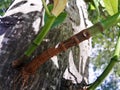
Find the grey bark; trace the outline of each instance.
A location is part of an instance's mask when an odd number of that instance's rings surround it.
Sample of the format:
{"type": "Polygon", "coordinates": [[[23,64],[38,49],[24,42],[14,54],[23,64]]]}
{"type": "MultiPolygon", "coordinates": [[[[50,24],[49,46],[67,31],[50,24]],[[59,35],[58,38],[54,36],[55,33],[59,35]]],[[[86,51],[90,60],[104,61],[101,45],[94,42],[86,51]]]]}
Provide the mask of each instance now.
{"type": "MultiPolygon", "coordinates": [[[[39,16],[42,20],[43,16],[43,11],[42,13],[36,12],[30,12],[29,14],[25,15],[26,14],[23,15],[20,13],[12,15],[13,19],[16,16],[22,18],[20,22],[14,26],[13,27],[9,27],[3,38],[2,42],[1,43],[2,46],[0,50],[0,90],[75,90],[82,89],[85,84],[87,83],[84,79],[85,76],[87,80],[88,78],[88,66],[89,62],[88,61],[88,57],[87,59],[84,72],[79,72],[83,79],[84,80],[78,83],[73,83],[72,80],[64,78],[63,76],[67,67],[70,65],[69,62],[69,53],[72,49],[72,53],[74,58],[74,62],[78,71],[80,71],[79,68],[80,68],[82,64],[79,64],[80,60],[79,53],[80,55],[80,50],[79,46],[74,47],[70,49],[65,52],[63,52],[58,55],[57,54],[58,65],[59,67],[56,66],[56,64],[54,64],[52,60],[47,61],[46,63],[41,66],[37,72],[33,75],[31,77],[26,87],[22,87],[22,80],[21,76],[18,80],[19,72],[19,70],[13,69],[11,66],[11,62],[17,59],[21,56],[22,56],[24,52],[35,37],[36,35],[34,28],[30,27],[32,26],[32,22],[36,20],[39,16]],[[19,27],[25,27],[23,28],[18,28],[19,27]]],[[[66,7],[65,11],[67,11],[68,15],[65,21],[60,25],[51,30],[50,31],[46,37],[45,39],[49,41],[43,41],[41,45],[37,49],[29,59],[30,60],[31,60],[36,56],[41,53],[48,48],[56,45],[60,42],[68,38],[73,35],[75,28],[72,26],[79,26],[80,24],[80,15],[78,6],[76,5],[76,1],[78,0],[68,0],[68,3],[69,7],[66,7]]],[[[40,29],[42,24],[41,22],[39,25],[40,29]]]]}

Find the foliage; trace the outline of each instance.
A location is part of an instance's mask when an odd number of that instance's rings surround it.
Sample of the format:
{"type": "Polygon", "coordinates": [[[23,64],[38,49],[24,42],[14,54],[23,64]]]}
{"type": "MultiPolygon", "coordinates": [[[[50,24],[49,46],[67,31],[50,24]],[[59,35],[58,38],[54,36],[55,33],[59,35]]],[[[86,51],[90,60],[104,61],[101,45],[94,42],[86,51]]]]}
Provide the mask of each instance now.
{"type": "MultiPolygon", "coordinates": [[[[113,26],[115,27],[111,27],[108,31],[107,29],[103,34],[99,34],[98,37],[99,38],[93,38],[93,48],[95,47],[97,50],[98,54],[94,54],[94,51],[93,53],[94,55],[92,56],[98,56],[94,59],[98,59],[94,61],[99,61],[97,62],[93,62],[94,64],[100,62],[102,62],[98,64],[100,65],[96,65],[94,66],[99,66],[100,68],[101,64],[108,62],[105,60],[109,58],[111,57],[112,57],[112,56],[114,49],[116,41],[118,37],[115,36],[118,36],[119,27],[117,26],[113,26]]],[[[99,20],[97,21],[99,21],[104,18],[108,17],[109,15],[106,9],[105,8],[104,6],[103,8],[103,2],[100,2],[103,0],[98,0],[99,6],[98,4],[100,13],[99,20]]],[[[90,14],[93,13],[90,18],[94,24],[96,22],[96,18],[95,17],[99,17],[96,15],[98,14],[95,14],[97,10],[98,9],[91,10],[89,7],[89,12],[90,14]],[[92,16],[96,16],[94,17],[92,16]]],[[[94,4],[90,2],[90,6],[92,4],[94,4]]]]}
{"type": "Polygon", "coordinates": [[[105,5],[105,7],[107,11],[110,15],[113,15],[118,12],[118,0],[103,0],[105,5]]]}
{"type": "MultiPolygon", "coordinates": [[[[114,49],[115,49],[115,45],[117,41],[118,37],[117,37],[119,33],[118,34],[119,30],[119,26],[113,26],[115,27],[111,27],[108,31],[107,29],[101,36],[99,33],[98,38],[93,38],[93,42],[92,43],[94,50],[93,49],[93,54],[91,59],[91,63],[95,64],[94,65],[94,70],[97,71],[99,69],[105,69],[106,65],[107,66],[110,59],[113,55],[114,49]]],[[[115,13],[120,11],[120,0],[92,0],[95,2],[89,2],[89,13],[90,19],[94,22],[92,23],[97,23],[95,22],[99,21],[104,18],[108,17],[110,15],[116,14],[115,13]],[[92,6],[96,9],[91,8],[91,4],[92,6]]],[[[105,88],[108,84],[109,88],[109,90],[117,90],[113,88],[115,87],[110,87],[112,84],[116,79],[113,80],[109,81],[106,80],[105,82],[107,83],[102,84],[101,88],[103,89],[101,90],[108,90],[106,89],[105,88]]],[[[118,78],[119,74],[120,76],[120,70],[119,72],[120,67],[119,63],[117,63],[114,68],[114,74],[116,77],[114,78],[118,78]]],[[[118,80],[116,81],[117,83],[118,81],[118,80]]]]}
{"type": "Polygon", "coordinates": [[[0,0],[0,15],[2,16],[5,12],[12,1],[13,0],[0,0]]]}

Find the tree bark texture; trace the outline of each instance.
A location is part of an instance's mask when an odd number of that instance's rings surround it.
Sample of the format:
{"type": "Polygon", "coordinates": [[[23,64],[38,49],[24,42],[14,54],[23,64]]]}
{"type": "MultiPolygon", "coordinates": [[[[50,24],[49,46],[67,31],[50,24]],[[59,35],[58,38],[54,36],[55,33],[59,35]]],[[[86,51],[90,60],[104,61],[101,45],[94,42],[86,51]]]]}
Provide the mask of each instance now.
{"type": "MultiPolygon", "coordinates": [[[[18,20],[21,20],[14,25],[14,26],[7,28],[8,29],[5,34],[1,35],[0,37],[2,38],[0,52],[0,90],[83,90],[83,86],[84,88],[88,82],[88,69],[89,61],[88,61],[91,43],[89,39],[83,42],[77,46],[73,47],[65,52],[60,53],[59,55],[55,56],[41,66],[37,72],[33,75],[32,74],[30,78],[25,86],[23,86],[23,79],[20,75],[19,70],[13,69],[11,66],[12,61],[13,61],[21,57],[35,37],[39,31],[35,31],[36,28],[30,26],[33,26],[33,22],[40,20],[40,22],[37,27],[40,28],[43,26],[44,22],[43,23],[44,13],[43,6],[41,6],[41,12],[37,11],[33,12],[30,12],[26,14],[20,13],[10,15],[12,18],[19,17],[20,19],[18,20]]],[[[56,48],[58,43],[64,40],[65,40],[74,34],[85,28],[89,27],[91,24],[88,19],[87,12],[87,7],[84,1],[82,0],[68,0],[68,3],[65,10],[68,14],[68,15],[65,21],[60,25],[50,30],[50,31],[43,41],[42,43],[32,55],[27,62],[29,62],[35,57],[39,54],[41,53],[48,48],[56,45],[56,48]]],[[[10,13],[9,12],[11,8],[6,12],[5,16],[9,15],[10,13]]]]}

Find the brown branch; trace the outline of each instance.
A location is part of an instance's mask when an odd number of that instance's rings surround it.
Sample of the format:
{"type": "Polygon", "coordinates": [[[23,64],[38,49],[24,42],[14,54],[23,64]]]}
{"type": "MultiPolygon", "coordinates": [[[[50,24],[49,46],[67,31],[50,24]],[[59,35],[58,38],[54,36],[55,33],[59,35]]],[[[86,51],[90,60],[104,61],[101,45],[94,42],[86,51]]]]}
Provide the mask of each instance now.
{"type": "MultiPolygon", "coordinates": [[[[47,60],[53,56],[58,54],[59,53],[63,51],[65,51],[69,48],[78,44],[83,41],[87,39],[89,39],[89,37],[98,33],[103,33],[104,29],[102,25],[100,23],[96,23],[95,25],[89,28],[84,30],[73,36],[67,40],[66,39],[63,43],[62,41],[57,48],[54,47],[49,49],[44,52],[39,56],[36,58],[35,59],[39,58],[40,60],[40,62],[42,62],[46,60],[47,60]],[[45,58],[46,57],[48,58],[45,58]]],[[[23,55],[23,56],[16,60],[12,62],[12,67],[14,68],[18,68],[19,69],[25,65],[24,61],[25,63],[26,59],[27,61],[29,57],[25,55],[23,55]]]]}
{"type": "Polygon", "coordinates": [[[40,55],[38,56],[33,60],[29,63],[24,66],[22,70],[22,72],[28,73],[28,76],[30,74],[34,74],[41,65],[47,61],[52,57],[55,55],[59,54],[60,52],[65,51],[69,48],[73,46],[77,45],[81,42],[90,38],[91,36],[90,32],[86,29],[84,30],[83,30],[77,34],[68,39],[63,42],[60,43],[57,48],[55,47],[50,48],[45,51],[40,55]]]}

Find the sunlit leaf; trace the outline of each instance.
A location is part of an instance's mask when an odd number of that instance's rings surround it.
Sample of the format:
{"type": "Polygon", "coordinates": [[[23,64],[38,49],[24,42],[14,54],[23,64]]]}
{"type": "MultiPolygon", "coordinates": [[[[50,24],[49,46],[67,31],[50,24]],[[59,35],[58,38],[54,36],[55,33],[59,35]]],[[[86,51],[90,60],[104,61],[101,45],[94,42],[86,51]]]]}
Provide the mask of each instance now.
{"type": "Polygon", "coordinates": [[[95,10],[95,8],[93,4],[91,2],[90,4],[90,10],[95,10]]]}
{"type": "Polygon", "coordinates": [[[118,12],[118,0],[103,0],[105,5],[106,10],[107,10],[110,15],[113,15],[118,12]]]}

